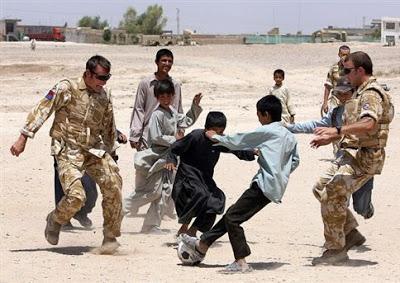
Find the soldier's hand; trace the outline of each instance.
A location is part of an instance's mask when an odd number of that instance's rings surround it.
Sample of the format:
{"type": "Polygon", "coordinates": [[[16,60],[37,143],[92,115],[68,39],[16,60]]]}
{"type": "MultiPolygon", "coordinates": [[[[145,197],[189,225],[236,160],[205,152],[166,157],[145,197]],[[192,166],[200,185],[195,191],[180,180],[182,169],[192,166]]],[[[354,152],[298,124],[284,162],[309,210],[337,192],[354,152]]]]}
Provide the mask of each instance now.
{"type": "Polygon", "coordinates": [[[202,93],[199,93],[195,95],[193,99],[193,104],[197,105],[198,107],[202,98],[202,93]]]}
{"type": "Polygon", "coordinates": [[[24,150],[26,145],[27,139],[27,138],[25,135],[21,134],[16,142],[11,146],[10,150],[11,154],[18,157],[24,150]]]}
{"type": "Polygon", "coordinates": [[[315,136],[311,141],[310,144],[312,148],[317,148],[321,146],[328,145],[333,140],[327,135],[317,135],[319,136],[315,136]]]}
{"type": "Polygon", "coordinates": [[[314,129],[314,134],[317,135],[326,135],[332,138],[334,138],[338,135],[337,133],[337,129],[333,127],[318,127],[314,129]]]}
{"type": "Polygon", "coordinates": [[[164,168],[168,170],[168,171],[172,171],[176,169],[176,168],[175,164],[171,162],[172,163],[166,163],[164,166],[164,168]]]}
{"type": "Polygon", "coordinates": [[[141,142],[140,141],[136,142],[130,141],[131,148],[136,149],[138,151],[139,151],[141,146],[141,142]]]}
{"type": "Polygon", "coordinates": [[[119,132],[117,138],[117,142],[120,143],[126,144],[127,143],[127,139],[126,135],[121,132],[119,132]]]}

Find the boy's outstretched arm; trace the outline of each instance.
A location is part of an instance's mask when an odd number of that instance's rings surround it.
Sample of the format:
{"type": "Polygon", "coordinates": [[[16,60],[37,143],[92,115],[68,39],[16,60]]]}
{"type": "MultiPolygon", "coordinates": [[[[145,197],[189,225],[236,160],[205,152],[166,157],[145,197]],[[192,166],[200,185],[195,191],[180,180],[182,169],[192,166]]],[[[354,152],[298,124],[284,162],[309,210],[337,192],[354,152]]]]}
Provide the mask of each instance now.
{"type": "Polygon", "coordinates": [[[209,138],[220,143],[218,144],[224,146],[232,150],[252,150],[258,146],[259,144],[268,139],[270,134],[262,128],[258,128],[253,131],[245,133],[238,133],[233,135],[229,135],[223,136],[217,135],[215,131],[207,131],[206,134],[209,138]]]}

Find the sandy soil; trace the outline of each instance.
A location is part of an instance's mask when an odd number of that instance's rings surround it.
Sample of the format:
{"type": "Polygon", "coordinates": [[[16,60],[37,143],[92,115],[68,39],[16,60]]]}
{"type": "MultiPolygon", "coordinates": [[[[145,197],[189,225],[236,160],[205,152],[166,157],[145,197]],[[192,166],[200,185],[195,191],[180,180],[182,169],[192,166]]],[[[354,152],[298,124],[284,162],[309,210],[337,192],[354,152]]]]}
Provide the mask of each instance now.
{"type": "MultiPolygon", "coordinates": [[[[367,221],[358,216],[360,230],[367,238],[366,244],[349,252],[350,260],[346,266],[322,267],[311,267],[311,258],[321,254],[323,241],[323,230],[318,204],[311,192],[311,187],[326,166],[332,154],[330,146],[315,150],[309,147],[310,135],[298,135],[301,164],[291,177],[282,205],[270,204],[245,225],[246,235],[252,249],[252,255],[247,259],[256,271],[250,274],[227,276],[216,272],[233,259],[229,242],[226,236],[216,243],[200,267],[182,267],[171,245],[178,223],[172,220],[163,222],[162,227],[169,234],[153,236],[139,234],[143,218],[126,218],[123,222],[120,252],[113,256],[95,255],[90,251],[101,243],[102,235],[101,197],[91,217],[96,225],[92,230],[77,229],[67,232],[62,232],[58,246],[50,246],[44,238],[45,217],[54,205],[52,160],[48,132],[52,121],[47,122],[33,140],[29,140],[26,150],[18,159],[10,155],[9,148],[15,140],[29,110],[55,82],[64,77],[79,77],[82,73],[87,59],[94,54],[101,54],[111,59],[113,78],[108,82],[113,91],[118,127],[127,133],[136,88],[140,80],[155,70],[154,58],[157,48],[151,47],[94,45],[66,43],[37,43],[37,50],[33,53],[29,48],[29,43],[0,43],[1,186],[0,197],[0,282],[170,282],[174,281],[191,282],[209,281],[258,282],[262,281],[283,282],[399,282],[400,220],[400,192],[396,186],[400,159],[398,146],[400,134],[400,114],[397,106],[395,119],[391,125],[386,164],[382,175],[376,177],[373,198],[376,215],[367,221]]],[[[258,127],[254,104],[273,83],[272,72],[279,67],[286,71],[285,83],[293,93],[297,110],[296,121],[318,118],[323,91],[323,83],[329,66],[336,61],[338,44],[302,44],[304,45],[248,46],[241,45],[182,47],[172,47],[176,62],[170,74],[182,82],[184,106],[187,110],[194,94],[200,91],[205,95],[203,101],[204,113],[193,128],[201,128],[208,110],[223,110],[228,118],[227,134],[258,127]]],[[[380,81],[390,84],[395,105],[400,105],[400,47],[383,47],[378,44],[350,43],[352,50],[363,50],[370,54],[380,81]]],[[[225,154],[217,165],[215,179],[227,196],[227,205],[233,203],[249,183],[257,168],[256,163],[245,163],[225,154]]],[[[133,157],[134,151],[127,146],[119,148],[121,170],[124,182],[123,192],[126,196],[132,189],[134,181],[133,157]]]]}

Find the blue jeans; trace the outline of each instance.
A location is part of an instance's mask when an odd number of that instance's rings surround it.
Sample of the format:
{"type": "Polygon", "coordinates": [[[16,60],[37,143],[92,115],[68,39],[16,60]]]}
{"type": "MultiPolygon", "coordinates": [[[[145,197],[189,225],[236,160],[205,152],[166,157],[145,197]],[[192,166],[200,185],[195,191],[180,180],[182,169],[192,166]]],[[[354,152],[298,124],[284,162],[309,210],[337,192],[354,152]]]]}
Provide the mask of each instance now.
{"type": "Polygon", "coordinates": [[[371,203],[371,200],[373,185],[374,178],[371,178],[358,190],[352,194],[353,202],[353,207],[355,211],[356,212],[361,215],[365,216],[369,211],[371,203]]]}

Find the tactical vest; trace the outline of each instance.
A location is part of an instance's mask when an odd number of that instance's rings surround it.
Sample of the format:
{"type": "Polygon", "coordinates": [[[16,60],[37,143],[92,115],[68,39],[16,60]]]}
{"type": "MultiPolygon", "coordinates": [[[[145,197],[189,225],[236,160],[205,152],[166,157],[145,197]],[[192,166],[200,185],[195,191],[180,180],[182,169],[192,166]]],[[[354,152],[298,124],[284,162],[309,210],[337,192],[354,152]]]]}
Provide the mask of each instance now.
{"type": "Polygon", "coordinates": [[[70,96],[66,98],[66,103],[56,112],[52,128],[50,134],[53,138],[66,143],[74,147],[90,149],[101,142],[100,136],[103,129],[103,117],[110,102],[110,96],[108,92],[103,92],[92,97],[85,96],[79,88],[77,82],[65,79],[59,82],[69,85],[70,96]]]}
{"type": "MultiPolygon", "coordinates": [[[[394,119],[394,107],[392,103],[390,95],[382,88],[382,86],[375,81],[371,81],[359,94],[359,98],[365,91],[373,91],[377,92],[380,96],[382,100],[382,116],[377,123],[376,129],[372,133],[368,133],[359,137],[359,147],[378,148],[384,148],[387,142],[390,122],[394,119]]],[[[359,99],[357,108],[358,114],[361,113],[361,100],[359,99]]]]}

